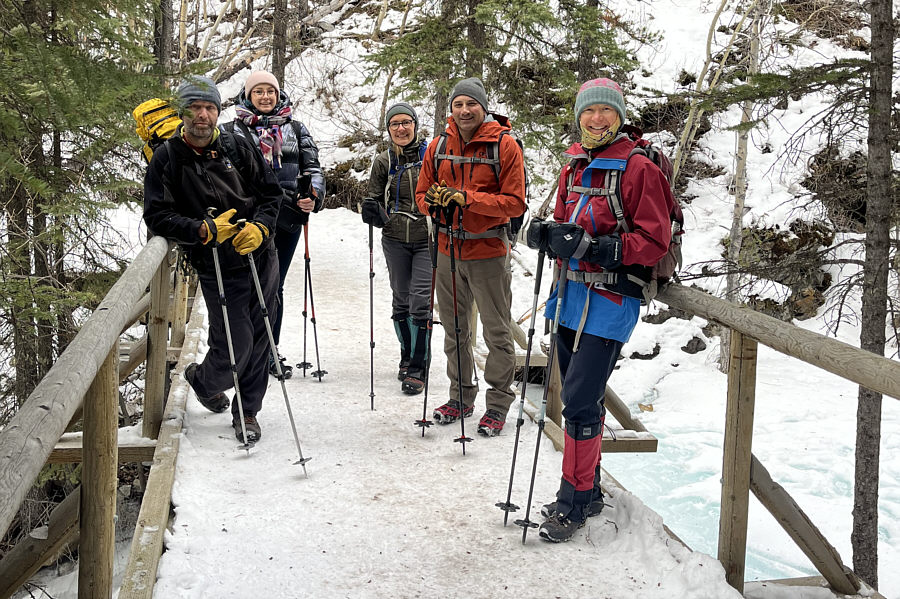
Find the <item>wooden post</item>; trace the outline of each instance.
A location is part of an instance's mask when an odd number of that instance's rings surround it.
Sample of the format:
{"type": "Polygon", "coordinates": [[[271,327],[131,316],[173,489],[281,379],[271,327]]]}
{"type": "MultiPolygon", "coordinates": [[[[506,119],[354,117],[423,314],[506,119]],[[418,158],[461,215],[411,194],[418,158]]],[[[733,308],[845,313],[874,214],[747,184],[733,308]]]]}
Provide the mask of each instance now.
{"type": "Polygon", "coordinates": [[[103,363],[90,387],[84,407],[84,454],[81,497],[80,550],[78,585],[80,599],[109,599],[112,595],[113,562],[115,547],[115,517],[116,507],[118,407],[118,345],[114,344],[106,359],[103,363]]]}
{"type": "Polygon", "coordinates": [[[148,321],[148,332],[147,359],[142,432],[143,437],[156,439],[162,418],[165,400],[166,378],[168,374],[167,354],[168,334],[168,325],[167,316],[168,312],[170,271],[167,261],[163,260],[150,283],[150,293],[151,297],[148,321]]]}
{"type": "Polygon", "coordinates": [[[183,269],[179,267],[180,260],[176,260],[174,278],[174,291],[171,345],[175,347],[181,347],[184,342],[186,322],[187,322],[187,311],[189,288],[189,277],[185,276],[183,269]]]}
{"type": "Polygon", "coordinates": [[[750,482],[751,450],[755,397],[757,342],[732,329],[731,342],[731,357],[729,370],[723,457],[723,469],[718,548],[718,558],[726,571],[726,581],[739,592],[743,592],[744,581],[750,482]]]}
{"type": "Polygon", "coordinates": [[[554,355],[548,357],[550,377],[547,402],[547,417],[561,428],[563,427],[562,418],[562,409],[561,392],[562,388],[561,375],[558,363],[558,350],[554,348],[554,355]]]}

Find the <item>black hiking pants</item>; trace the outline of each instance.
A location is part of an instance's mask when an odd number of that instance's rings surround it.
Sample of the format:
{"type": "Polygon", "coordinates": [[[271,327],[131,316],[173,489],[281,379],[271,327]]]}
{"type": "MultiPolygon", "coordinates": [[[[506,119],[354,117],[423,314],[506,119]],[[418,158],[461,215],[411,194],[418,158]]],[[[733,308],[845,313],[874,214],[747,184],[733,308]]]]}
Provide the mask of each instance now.
{"type": "MultiPolygon", "coordinates": [[[[244,415],[255,416],[261,409],[268,382],[268,358],[270,351],[268,336],[252,275],[249,269],[223,274],[223,285],[244,415]]],[[[234,387],[222,308],[215,273],[201,273],[199,280],[208,313],[208,352],[196,372],[193,386],[198,395],[211,396],[234,387]]],[[[279,283],[278,260],[274,245],[270,244],[266,252],[257,258],[257,269],[263,294],[270,316],[277,310],[277,292],[279,283]]],[[[232,402],[232,413],[237,418],[238,408],[236,402],[232,402]]]]}

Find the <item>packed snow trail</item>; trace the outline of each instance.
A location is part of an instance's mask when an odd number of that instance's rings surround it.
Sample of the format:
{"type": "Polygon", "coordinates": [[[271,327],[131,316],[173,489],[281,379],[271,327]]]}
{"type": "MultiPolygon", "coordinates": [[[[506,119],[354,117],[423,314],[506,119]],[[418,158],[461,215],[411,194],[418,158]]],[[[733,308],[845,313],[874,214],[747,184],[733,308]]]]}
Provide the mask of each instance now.
{"type": "MultiPolygon", "coordinates": [[[[377,232],[375,238],[375,411],[370,410],[369,285],[368,232],[355,213],[340,208],[315,215],[310,223],[310,252],[322,368],[328,371],[321,382],[297,369],[286,383],[309,473],[294,465],[296,450],[279,383],[273,377],[260,415],[262,439],[249,453],[238,449],[228,414],[212,414],[190,394],[173,495],[175,515],[161,560],[154,598],[297,597],[561,597],[724,598],[741,596],[725,583],[722,567],[710,556],[689,551],[665,535],[661,518],[628,493],[614,490],[604,513],[590,519],[570,543],[556,545],[542,541],[534,529],[522,545],[522,529],[511,522],[524,514],[537,426],[527,418],[522,430],[512,502],[522,506],[503,527],[503,512],[494,505],[506,498],[518,403],[513,403],[503,435],[488,439],[474,432],[485,405],[483,380],[474,415],[466,424],[474,439],[461,456],[458,425],[432,426],[421,436],[422,395],[405,396],[396,377],[398,346],[390,318],[390,289],[377,232]]],[[[292,364],[302,360],[302,307],[304,267],[301,247],[285,283],[286,312],[280,349],[292,364]]],[[[540,522],[540,504],[554,499],[562,457],[547,439],[542,440],[531,517],[540,522]]],[[[449,397],[441,326],[435,326],[428,415],[449,397]]],[[[534,293],[529,279],[514,301],[514,314],[528,308],[534,293]]]]}

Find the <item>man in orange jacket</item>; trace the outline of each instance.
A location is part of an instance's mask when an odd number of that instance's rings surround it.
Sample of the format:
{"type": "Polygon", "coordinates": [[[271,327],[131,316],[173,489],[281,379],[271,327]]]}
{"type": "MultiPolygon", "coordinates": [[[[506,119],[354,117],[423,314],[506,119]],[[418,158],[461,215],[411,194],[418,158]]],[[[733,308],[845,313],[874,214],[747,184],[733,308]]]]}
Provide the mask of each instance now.
{"type": "Polygon", "coordinates": [[[510,218],[522,215],[526,209],[524,161],[518,143],[509,135],[509,118],[487,111],[487,96],[482,82],[475,77],[458,82],[450,96],[451,115],[445,131],[430,143],[423,159],[416,190],[416,201],[422,213],[431,213],[438,230],[438,258],[435,287],[437,302],[442,311],[442,321],[449,324],[455,299],[460,329],[459,338],[446,326],[444,346],[450,383],[450,400],[432,413],[434,420],[443,425],[473,414],[478,387],[472,380],[474,361],[471,340],[471,316],[476,303],[480,312],[484,338],[489,350],[483,376],[489,387],[486,393],[486,411],[478,424],[478,432],[488,437],[500,434],[514,396],[511,386],[514,380],[515,354],[510,325],[511,281],[508,231],[510,218]],[[450,266],[450,236],[452,230],[456,263],[456,292],[454,296],[450,266]],[[457,350],[460,354],[460,372],[457,367],[457,350]]]}

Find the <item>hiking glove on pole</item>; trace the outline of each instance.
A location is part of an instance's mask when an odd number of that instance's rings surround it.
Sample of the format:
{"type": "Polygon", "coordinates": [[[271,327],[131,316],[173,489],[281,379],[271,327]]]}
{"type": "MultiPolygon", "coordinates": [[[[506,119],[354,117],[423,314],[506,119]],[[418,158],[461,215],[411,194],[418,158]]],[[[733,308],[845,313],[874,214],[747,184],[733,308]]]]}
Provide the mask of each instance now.
{"type": "Polygon", "coordinates": [[[230,222],[236,213],[236,209],[230,209],[214,218],[208,217],[203,221],[206,226],[207,233],[203,242],[204,246],[214,239],[216,244],[220,244],[235,235],[238,230],[238,225],[230,222]]]}
{"type": "Polygon", "coordinates": [[[388,215],[383,205],[378,201],[372,198],[365,198],[361,207],[361,214],[363,222],[378,228],[382,228],[388,221],[388,215]]]}
{"type": "Polygon", "coordinates": [[[234,237],[232,244],[237,252],[241,255],[245,255],[257,249],[268,235],[268,230],[264,225],[254,222],[247,222],[244,226],[234,237]]]}
{"type": "Polygon", "coordinates": [[[549,227],[551,223],[543,219],[535,218],[530,223],[526,235],[526,242],[529,248],[535,249],[550,255],[551,258],[555,257],[550,249],[549,240],[549,227]]]}
{"type": "Polygon", "coordinates": [[[434,184],[425,192],[425,201],[430,204],[448,207],[455,204],[461,207],[465,207],[467,203],[466,193],[446,185],[446,181],[442,181],[440,185],[434,184]]]}
{"type": "Polygon", "coordinates": [[[551,251],[561,258],[573,258],[593,263],[606,269],[610,269],[621,266],[622,250],[621,238],[618,234],[604,235],[593,238],[585,232],[581,226],[573,223],[550,223],[548,230],[548,238],[551,251]]]}

